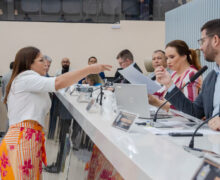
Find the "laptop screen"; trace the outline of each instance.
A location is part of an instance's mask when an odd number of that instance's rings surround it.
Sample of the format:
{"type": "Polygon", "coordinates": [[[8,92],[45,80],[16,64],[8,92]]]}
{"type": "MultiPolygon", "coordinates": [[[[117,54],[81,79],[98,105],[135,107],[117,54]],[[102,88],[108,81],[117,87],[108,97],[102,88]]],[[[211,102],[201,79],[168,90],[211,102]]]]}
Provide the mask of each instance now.
{"type": "Polygon", "coordinates": [[[150,118],[150,109],[148,100],[148,96],[147,89],[146,85],[136,84],[114,84],[116,101],[118,109],[123,110],[137,114],[138,114],[139,117],[144,118],[150,118]]]}

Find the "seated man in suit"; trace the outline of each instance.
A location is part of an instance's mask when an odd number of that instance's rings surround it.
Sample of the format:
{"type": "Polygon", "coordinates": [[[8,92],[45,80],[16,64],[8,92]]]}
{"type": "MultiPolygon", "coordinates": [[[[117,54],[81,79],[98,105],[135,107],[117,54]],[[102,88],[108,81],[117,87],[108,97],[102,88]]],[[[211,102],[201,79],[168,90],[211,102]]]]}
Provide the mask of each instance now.
{"type": "Polygon", "coordinates": [[[119,69],[118,67],[115,73],[113,81],[114,80],[115,81],[116,80],[117,82],[117,80],[121,75],[119,72],[119,70],[123,70],[124,69],[120,67],[119,69]]]}
{"type": "MultiPolygon", "coordinates": [[[[156,68],[155,72],[157,81],[162,84],[165,85],[168,90],[168,92],[165,97],[167,99],[175,93],[178,93],[170,99],[170,103],[174,105],[177,109],[182,111],[193,116],[200,118],[206,117],[207,119],[211,117],[220,111],[220,92],[219,94],[220,88],[220,19],[217,19],[206,22],[201,29],[201,34],[202,38],[198,40],[200,45],[200,49],[204,54],[205,59],[209,62],[215,62],[215,66],[213,70],[207,75],[203,83],[201,92],[198,96],[194,102],[192,102],[184,96],[184,95],[173,83],[169,74],[163,66],[156,68]]],[[[208,122],[209,127],[215,130],[220,130],[220,117],[217,116],[213,118],[208,122]]]]}
{"type": "MultiPolygon", "coordinates": [[[[138,71],[142,72],[142,71],[135,62],[134,62],[132,53],[128,50],[127,49],[123,50],[118,54],[116,58],[122,70],[123,69],[124,69],[131,65],[133,65],[138,71]]],[[[130,83],[121,75],[119,76],[117,76],[121,78],[118,78],[118,81],[116,77],[114,82],[117,83],[130,83]]],[[[116,73],[117,75],[117,72],[116,73]]]]}

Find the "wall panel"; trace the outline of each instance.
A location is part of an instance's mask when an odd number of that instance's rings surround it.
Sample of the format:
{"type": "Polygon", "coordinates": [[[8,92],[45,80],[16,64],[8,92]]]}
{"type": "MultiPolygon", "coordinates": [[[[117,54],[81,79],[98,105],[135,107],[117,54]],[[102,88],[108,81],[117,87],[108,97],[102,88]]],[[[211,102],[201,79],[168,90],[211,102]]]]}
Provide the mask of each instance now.
{"type": "MultiPolygon", "coordinates": [[[[176,39],[180,39],[186,41],[190,48],[196,49],[199,48],[199,44],[198,44],[197,40],[200,39],[200,29],[203,24],[208,21],[212,19],[220,18],[220,0],[194,0],[190,2],[170,11],[166,13],[165,18],[166,43],[169,43],[168,42],[176,39]]],[[[201,61],[202,65],[208,64],[207,65],[209,66],[209,70],[205,75],[212,69],[214,64],[213,63],[209,63],[205,61],[202,52],[201,54],[201,61]]]]}

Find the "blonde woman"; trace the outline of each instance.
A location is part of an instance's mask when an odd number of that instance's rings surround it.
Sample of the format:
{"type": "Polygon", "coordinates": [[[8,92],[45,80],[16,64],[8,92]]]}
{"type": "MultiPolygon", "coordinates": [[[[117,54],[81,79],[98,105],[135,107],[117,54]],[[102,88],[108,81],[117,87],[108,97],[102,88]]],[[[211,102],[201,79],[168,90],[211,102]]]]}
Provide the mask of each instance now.
{"type": "Polygon", "coordinates": [[[91,86],[99,86],[103,84],[103,80],[101,78],[98,74],[91,74],[87,76],[86,79],[86,83],[90,85],[91,86]]]}

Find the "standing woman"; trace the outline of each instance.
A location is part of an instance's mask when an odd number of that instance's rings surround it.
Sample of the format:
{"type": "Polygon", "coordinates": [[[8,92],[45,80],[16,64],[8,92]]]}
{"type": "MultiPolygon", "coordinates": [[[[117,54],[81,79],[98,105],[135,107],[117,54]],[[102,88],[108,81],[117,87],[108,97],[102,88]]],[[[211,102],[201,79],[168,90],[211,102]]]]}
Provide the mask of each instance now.
{"type": "Polygon", "coordinates": [[[22,179],[35,180],[42,179],[42,162],[47,166],[46,158],[46,154],[44,142],[45,140],[43,130],[45,118],[50,108],[51,103],[48,92],[54,92],[59,89],[67,87],[71,85],[89,74],[93,74],[101,72],[105,70],[110,70],[111,66],[99,64],[89,66],[80,70],[66,73],[57,77],[44,77],[46,73],[46,68],[44,60],[40,50],[34,47],[27,47],[20,49],[16,55],[12,75],[6,90],[6,94],[4,102],[8,104],[9,129],[0,146],[0,171],[2,180],[18,180],[22,179]]]}
{"type": "MultiPolygon", "coordinates": [[[[176,40],[169,42],[166,46],[165,52],[167,59],[167,67],[174,72],[171,75],[172,82],[179,88],[182,88],[190,79],[201,67],[196,53],[194,49],[189,49],[188,45],[183,41],[181,40],[176,40]]],[[[195,99],[198,95],[201,88],[202,83],[202,79],[200,76],[198,79],[191,83],[186,87],[182,90],[185,95],[189,100],[194,101],[195,99]]],[[[159,95],[159,99],[152,96],[149,96],[149,100],[152,105],[159,106],[165,101],[163,98],[167,91],[168,90],[164,88],[159,92],[157,92],[157,95],[159,95]]],[[[155,73],[157,76],[157,71],[166,71],[165,67],[160,66],[155,69],[155,73]]],[[[171,107],[169,103],[163,108],[167,110],[171,107]]]]}

